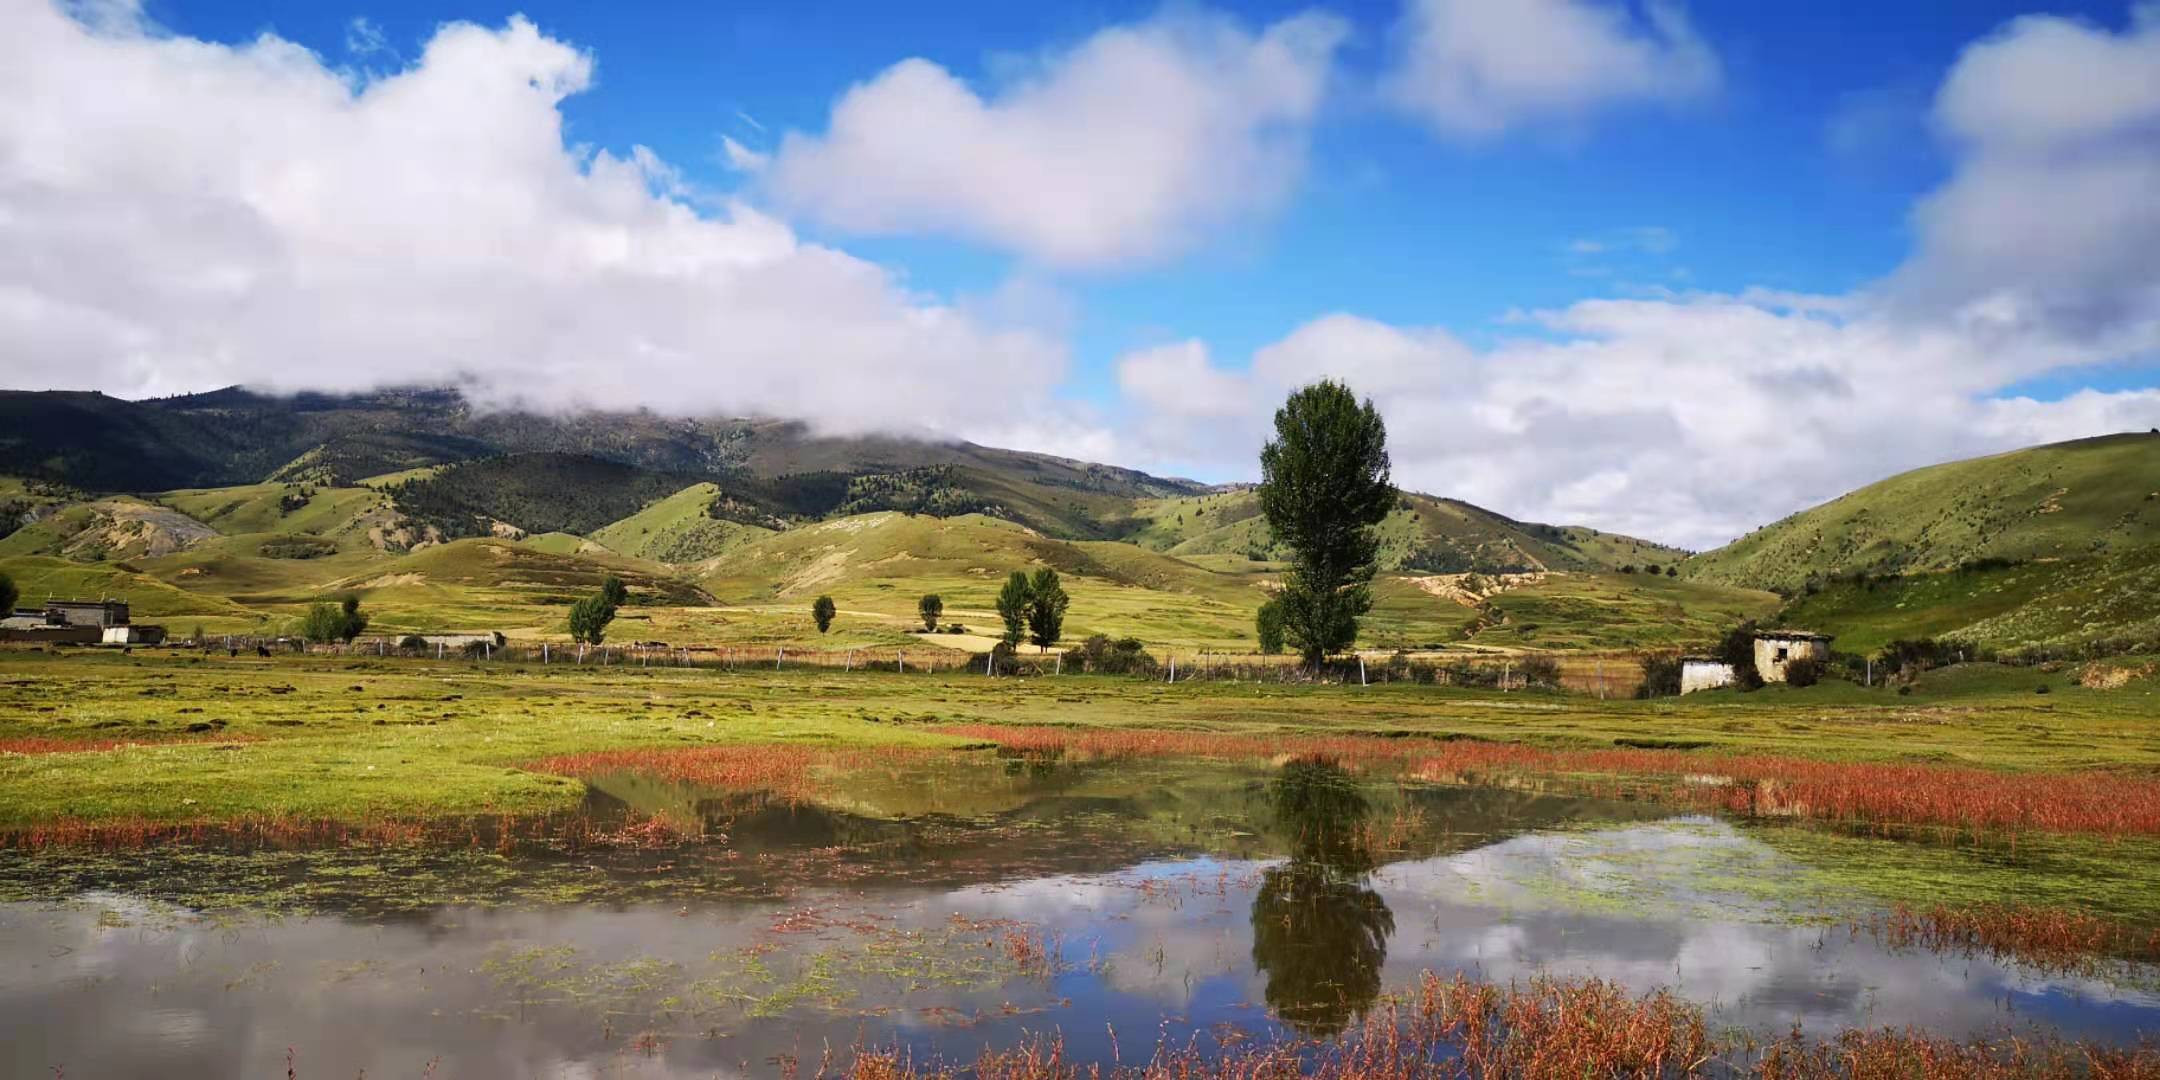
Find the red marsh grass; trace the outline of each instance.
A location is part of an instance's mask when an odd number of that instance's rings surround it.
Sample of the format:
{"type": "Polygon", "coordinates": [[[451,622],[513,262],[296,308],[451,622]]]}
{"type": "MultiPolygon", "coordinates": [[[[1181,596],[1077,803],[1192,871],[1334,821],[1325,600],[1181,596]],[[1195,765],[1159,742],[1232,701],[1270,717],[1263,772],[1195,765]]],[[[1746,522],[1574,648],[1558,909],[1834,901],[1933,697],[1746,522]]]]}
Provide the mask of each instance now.
{"type": "Polygon", "coordinates": [[[131,748],[212,743],[238,743],[254,741],[250,736],[215,734],[196,736],[177,734],[171,736],[115,738],[64,738],[40,736],[28,736],[0,738],[0,757],[11,754],[29,756],[50,754],[100,752],[131,748]]]}
{"type": "Polygon", "coordinates": [[[1505,986],[1427,972],[1408,993],[1391,998],[1344,1035],[1316,1040],[1227,1039],[1221,1046],[1159,1044],[1143,1064],[1083,1063],[1068,1058],[1061,1038],[1035,1035],[1010,1048],[987,1050],[966,1068],[918,1065],[905,1052],[859,1049],[843,1071],[852,1080],[1370,1080],[1579,1080],[1586,1077],[1681,1078],[1751,1076],[1782,1080],[1976,1080],[2013,1077],[2160,1080],[2160,1050],[2147,1046],[2121,1049],[2046,1039],[1953,1040],[1912,1031],[1854,1029],[1821,1041],[1797,1032],[1769,1044],[1709,1032],[1702,1009],[1661,990],[1639,995],[1604,980],[1546,978],[1505,986]]]}
{"type": "Polygon", "coordinates": [[[572,753],[547,758],[524,766],[533,771],[583,778],[628,773],[685,784],[744,790],[764,790],[785,798],[804,799],[816,793],[818,777],[823,773],[902,764],[921,760],[939,751],[906,748],[840,749],[790,744],[742,744],[717,746],[634,749],[572,753]]]}
{"type": "Polygon", "coordinates": [[[681,826],[658,817],[603,821],[582,813],[542,815],[486,815],[451,818],[383,817],[347,821],[285,814],[180,821],[141,818],[54,821],[0,832],[0,850],[40,851],[50,849],[129,850],[173,843],[233,850],[316,850],[328,848],[422,845],[446,849],[492,850],[505,855],[525,844],[568,850],[608,847],[660,847],[695,837],[681,826]]]}
{"type": "Polygon", "coordinates": [[[2073,909],[2021,905],[1935,906],[1923,909],[1900,904],[1873,920],[1854,924],[1854,933],[1868,931],[1892,949],[1913,948],[1946,953],[1982,954],[2050,971],[2088,971],[2105,958],[2136,961],[2160,961],[2160,929],[2141,928],[2073,909]]]}
{"type": "Polygon", "coordinates": [[[1475,783],[1504,778],[1557,777],[1590,794],[1645,797],[1745,815],[1793,817],[1867,826],[1935,826],[1989,833],[2049,832],[2115,836],[2160,836],[2160,778],[2112,770],[2017,772],[1948,765],[1828,761],[1787,756],[1658,749],[1560,749],[1468,740],[1443,741],[1365,736],[1267,736],[1168,731],[955,725],[937,728],[942,733],[993,742],[1015,752],[1099,756],[1176,756],[1279,759],[1318,753],[1355,765],[1390,763],[1423,780],[1475,783]]]}

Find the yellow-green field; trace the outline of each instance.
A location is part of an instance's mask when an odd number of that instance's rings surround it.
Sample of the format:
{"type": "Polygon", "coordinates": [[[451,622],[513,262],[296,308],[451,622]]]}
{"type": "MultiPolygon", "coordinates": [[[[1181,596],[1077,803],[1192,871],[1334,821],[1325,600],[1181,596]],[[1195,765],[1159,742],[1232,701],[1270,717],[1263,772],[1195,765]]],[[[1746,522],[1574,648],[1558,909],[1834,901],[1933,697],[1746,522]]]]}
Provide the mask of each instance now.
{"type": "Polygon", "coordinates": [[[592,750],[780,741],[830,746],[957,745],[925,729],[940,724],[1057,725],[1254,734],[1354,734],[1527,743],[1552,747],[1674,746],[1834,759],[1948,763],[2007,769],[2116,767],[2160,772],[2160,680],[2148,675],[2107,690],[2079,688],[2068,673],[1974,665],[1931,673],[1908,695],[1838,683],[1637,702],[1543,692],[1506,693],[1409,685],[1321,687],[1219,682],[1160,683],[1107,675],[995,679],[978,675],[652,668],[208,655],[179,650],[46,652],[0,651],[0,748],[87,740],[140,744],[86,752],[0,753],[0,826],[70,819],[216,820],[256,814],[338,818],[563,809],[583,797],[578,784],[519,768],[543,756],[592,750]]]}

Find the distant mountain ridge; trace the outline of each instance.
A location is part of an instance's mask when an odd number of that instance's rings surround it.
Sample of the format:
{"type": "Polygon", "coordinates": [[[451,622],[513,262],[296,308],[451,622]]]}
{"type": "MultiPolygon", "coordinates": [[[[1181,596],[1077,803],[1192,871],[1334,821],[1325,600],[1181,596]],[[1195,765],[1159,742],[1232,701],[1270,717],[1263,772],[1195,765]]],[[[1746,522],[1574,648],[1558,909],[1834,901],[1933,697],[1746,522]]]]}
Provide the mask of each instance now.
{"type": "MultiPolygon", "coordinates": [[[[947,517],[974,513],[1013,521],[1052,537],[1085,540],[1135,539],[1145,547],[1187,554],[1278,555],[1247,487],[1160,477],[1132,469],[951,440],[819,435],[797,421],[744,418],[682,419],[645,412],[550,415],[475,410],[455,389],[389,389],[360,394],[272,396],[232,387],[207,393],[132,402],[97,393],[0,391],[0,473],[106,492],[147,492],[271,483],[345,489],[365,482],[387,493],[410,524],[395,535],[441,540],[516,532],[591,535],[668,500],[666,542],[613,530],[617,543],[682,558],[715,554],[741,532],[684,519],[686,489],[710,484],[703,507],[711,521],[758,529],[887,510],[947,517]],[[1216,518],[1226,529],[1186,527],[1179,515],[1209,503],[1241,504],[1216,518]]],[[[1384,531],[1386,568],[1440,573],[1615,568],[1637,559],[1670,564],[1685,553],[1651,543],[1575,527],[1520,522],[1465,503],[1409,493],[1384,531]]]]}

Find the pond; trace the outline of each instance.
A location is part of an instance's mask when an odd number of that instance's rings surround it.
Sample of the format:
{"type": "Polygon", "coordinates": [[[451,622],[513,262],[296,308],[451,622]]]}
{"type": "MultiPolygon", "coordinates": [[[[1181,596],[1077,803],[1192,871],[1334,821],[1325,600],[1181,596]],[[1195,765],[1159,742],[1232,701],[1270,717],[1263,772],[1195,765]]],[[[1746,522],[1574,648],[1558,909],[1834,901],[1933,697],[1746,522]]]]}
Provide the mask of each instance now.
{"type": "Polygon", "coordinates": [[[579,844],[474,833],[471,843],[268,844],[198,839],[130,850],[0,849],[0,1075],[39,1076],[299,1076],[690,1076],[817,1069],[826,1054],[861,1046],[903,1049],[914,1060],[960,1062],[1033,1033],[1057,1033],[1071,1060],[1142,1062],[1161,1044],[1207,1047],[1231,1039],[1335,1035],[1426,971],[1508,982],[1542,974],[1597,976],[1641,992],[1664,986],[1705,1008],[1712,1025],[1766,1034],[1908,1024],[1952,1036],[2036,1029],[2120,1044],[2160,1030],[2160,993],[2147,964],[2050,971],[2000,959],[1891,947],[1850,922],[1880,904],[1821,865],[1823,846],[1782,843],[1791,827],[1746,825],[1639,804],[1532,791],[1419,783],[1319,762],[1065,761],[972,754],[835,776],[811,799],[697,787],[633,772],[594,777],[579,844]]]}

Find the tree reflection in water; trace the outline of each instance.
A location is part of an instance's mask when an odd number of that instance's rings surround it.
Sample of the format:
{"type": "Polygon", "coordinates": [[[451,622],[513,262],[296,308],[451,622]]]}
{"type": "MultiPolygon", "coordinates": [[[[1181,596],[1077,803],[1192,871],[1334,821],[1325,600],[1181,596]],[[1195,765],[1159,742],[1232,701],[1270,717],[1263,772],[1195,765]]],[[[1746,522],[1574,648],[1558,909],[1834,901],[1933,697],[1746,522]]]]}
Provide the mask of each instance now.
{"type": "Polygon", "coordinates": [[[1269,786],[1269,800],[1277,828],[1288,837],[1290,861],[1265,872],[1251,911],[1254,965],[1266,976],[1265,1000],[1277,1015],[1304,1034],[1323,1038],[1340,1032],[1372,1005],[1379,994],[1388,938],[1395,928],[1392,912],[1367,882],[1375,863],[1362,826],[1372,807],[1349,773],[1330,758],[1306,758],[1287,763],[1269,786]]]}

